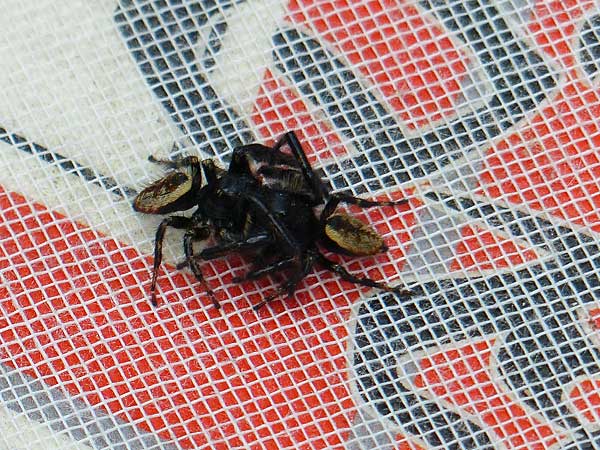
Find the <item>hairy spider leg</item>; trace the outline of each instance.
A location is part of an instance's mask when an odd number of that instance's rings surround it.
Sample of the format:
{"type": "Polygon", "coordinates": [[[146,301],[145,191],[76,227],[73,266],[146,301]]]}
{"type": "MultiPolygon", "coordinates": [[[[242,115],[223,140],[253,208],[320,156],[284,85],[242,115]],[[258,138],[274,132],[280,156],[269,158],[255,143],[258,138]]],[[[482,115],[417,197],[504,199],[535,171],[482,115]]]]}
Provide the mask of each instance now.
{"type": "Polygon", "coordinates": [[[323,230],[327,220],[333,213],[339,204],[343,203],[356,205],[362,208],[367,208],[379,206],[399,206],[408,203],[408,199],[404,199],[397,201],[376,201],[368,200],[341,193],[333,193],[327,201],[320,215],[320,225],[323,230]]]}
{"type": "Polygon", "coordinates": [[[260,309],[273,300],[283,295],[287,295],[288,298],[293,297],[298,285],[308,274],[311,270],[314,264],[314,260],[313,255],[303,258],[303,267],[297,272],[292,275],[289,280],[285,283],[272,294],[265,298],[253,307],[255,311],[260,309]]]}
{"type": "MultiPolygon", "coordinates": [[[[239,241],[220,244],[210,247],[205,248],[198,254],[193,254],[193,259],[210,260],[225,256],[230,253],[238,252],[262,247],[273,243],[271,236],[265,233],[261,233],[239,241]]],[[[182,269],[189,266],[189,262],[187,259],[177,264],[176,269],[182,269]]]]}
{"type": "Polygon", "coordinates": [[[178,159],[172,160],[167,159],[157,158],[152,155],[148,156],[148,160],[152,163],[164,166],[170,169],[177,169],[185,167],[196,167],[199,172],[200,166],[200,160],[195,156],[186,156],[178,159]]]}
{"type": "MultiPolygon", "coordinates": [[[[207,248],[201,251],[200,254],[194,256],[195,259],[201,258],[207,260],[217,258],[233,252],[250,249],[259,248],[273,243],[271,236],[264,234],[260,234],[247,239],[222,245],[207,248]]],[[[239,283],[244,281],[255,280],[263,277],[286,269],[298,263],[298,256],[292,256],[249,271],[241,276],[234,277],[232,282],[239,283]]],[[[259,307],[267,303],[283,293],[289,291],[289,287],[285,287],[287,284],[277,293],[269,297],[260,304],[259,307]]],[[[295,286],[300,280],[306,276],[312,266],[312,263],[299,278],[294,282],[295,286]]],[[[293,289],[289,295],[293,295],[293,289]]]]}
{"type": "Polygon", "coordinates": [[[183,241],[184,252],[188,265],[198,282],[200,282],[204,290],[210,298],[215,308],[219,310],[220,306],[217,300],[214,293],[204,278],[200,265],[196,258],[195,258],[193,246],[194,241],[205,240],[210,236],[211,230],[208,225],[200,225],[196,224],[193,229],[188,229],[184,236],[183,241]]]}
{"type": "Polygon", "coordinates": [[[321,204],[328,193],[328,190],[311,166],[305,153],[294,131],[292,131],[284,134],[277,142],[273,148],[274,151],[281,151],[281,148],[287,143],[299,164],[305,178],[309,184],[315,197],[316,204],[321,204]]]}
{"type": "Polygon", "coordinates": [[[324,223],[327,218],[332,214],[340,203],[353,204],[363,208],[379,206],[396,206],[408,203],[408,199],[404,199],[397,201],[375,201],[367,200],[342,193],[330,193],[322,181],[313,170],[301,145],[294,131],[291,131],[284,134],[278,141],[273,148],[274,151],[281,151],[281,148],[287,143],[296,159],[299,163],[305,177],[312,189],[318,204],[323,203],[328,196],[325,206],[321,215],[321,222],[324,223]]]}
{"type": "Polygon", "coordinates": [[[290,257],[284,259],[278,260],[272,263],[255,269],[248,272],[242,276],[235,277],[233,281],[237,283],[250,280],[255,280],[273,273],[278,272],[284,270],[290,266],[297,264],[297,257],[290,257]]]}
{"type": "Polygon", "coordinates": [[[284,225],[281,224],[262,200],[252,193],[240,193],[241,196],[252,203],[263,215],[267,220],[270,226],[272,232],[282,238],[289,248],[297,257],[301,252],[298,245],[291,236],[289,232],[284,225]]]}
{"type": "Polygon", "coordinates": [[[330,271],[336,274],[344,280],[363,286],[377,288],[389,292],[393,292],[400,295],[410,296],[412,292],[402,287],[392,287],[384,283],[378,282],[367,277],[362,277],[351,274],[341,265],[327,258],[321,253],[317,251],[315,255],[317,262],[330,271]]]}
{"type": "MultiPolygon", "coordinates": [[[[276,142],[274,146],[270,148],[272,156],[276,153],[282,153],[281,148],[287,144],[292,151],[292,155],[298,163],[304,177],[311,191],[315,205],[322,204],[329,191],[320,178],[313,170],[303,149],[294,131],[292,131],[286,133],[276,142]]],[[[247,157],[246,153],[253,144],[236,147],[233,152],[230,164],[230,170],[235,167],[237,171],[243,160],[247,162],[247,157]]],[[[262,148],[267,149],[270,147],[259,145],[262,148]]],[[[276,158],[272,158],[272,162],[276,158]]]]}
{"type": "Polygon", "coordinates": [[[170,216],[163,220],[160,224],[156,232],[155,241],[153,271],[150,290],[151,292],[151,303],[155,306],[157,306],[156,295],[156,286],[158,273],[162,259],[162,251],[164,236],[167,228],[170,227],[178,229],[189,229],[193,227],[193,223],[192,219],[182,216],[170,216]]]}
{"type": "Polygon", "coordinates": [[[203,249],[199,254],[193,257],[197,259],[200,258],[204,260],[209,260],[225,256],[230,253],[243,251],[244,250],[250,250],[268,245],[273,243],[272,237],[266,233],[260,233],[241,240],[228,243],[221,244],[203,249]]]}

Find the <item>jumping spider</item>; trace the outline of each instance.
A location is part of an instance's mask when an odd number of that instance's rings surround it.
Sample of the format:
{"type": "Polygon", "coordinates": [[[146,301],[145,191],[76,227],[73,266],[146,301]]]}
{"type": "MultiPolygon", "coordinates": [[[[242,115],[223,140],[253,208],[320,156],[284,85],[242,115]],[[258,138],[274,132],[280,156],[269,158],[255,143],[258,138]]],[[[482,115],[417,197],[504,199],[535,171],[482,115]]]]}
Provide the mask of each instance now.
{"type": "Polygon", "coordinates": [[[161,261],[163,240],[166,229],[171,227],[185,230],[183,241],[185,260],[179,268],[188,266],[211,298],[215,307],[220,307],[202,275],[200,261],[221,257],[233,252],[252,255],[252,269],[242,276],[234,278],[235,282],[258,279],[271,274],[287,273],[287,281],[253,308],[258,309],[273,299],[285,294],[292,296],[301,280],[306,277],[316,263],[343,279],[361,285],[409,296],[411,292],[402,287],[392,287],[368,278],[351,274],[342,266],[323,255],[318,246],[337,253],[358,256],[373,255],[387,250],[383,239],[374,229],[348,214],[335,211],[340,203],[353,204],[362,207],[405,205],[406,200],[377,202],[358,198],[347,194],[330,192],[311,167],[295,133],[289,131],[272,148],[256,143],[235,148],[228,169],[218,168],[212,159],[199,160],[196,156],[187,156],[174,161],[149,158],[151,162],[163,165],[170,170],[166,175],[140,192],[134,200],[133,207],[136,211],[151,214],[165,214],[196,208],[191,217],[176,215],[165,218],[158,227],[156,234],[153,275],[150,288],[152,303],[156,305],[156,287],[157,275],[161,261]],[[194,254],[193,242],[211,238],[217,243],[194,254]],[[281,150],[287,144],[292,154],[281,150]],[[316,214],[315,207],[323,206],[320,214],[316,214]]]}

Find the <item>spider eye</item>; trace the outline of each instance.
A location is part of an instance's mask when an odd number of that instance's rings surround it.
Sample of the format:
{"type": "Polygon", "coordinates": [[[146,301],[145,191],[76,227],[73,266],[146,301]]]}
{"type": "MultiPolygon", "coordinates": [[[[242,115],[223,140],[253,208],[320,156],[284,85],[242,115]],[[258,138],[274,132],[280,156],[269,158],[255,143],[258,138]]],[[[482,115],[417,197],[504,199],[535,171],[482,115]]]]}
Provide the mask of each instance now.
{"type": "Polygon", "coordinates": [[[181,210],[188,209],[189,197],[193,194],[192,190],[193,186],[193,180],[192,176],[186,173],[176,171],[168,174],[144,189],[137,195],[133,203],[133,207],[136,211],[149,214],[163,214],[181,210]]]}
{"type": "Polygon", "coordinates": [[[383,252],[387,249],[382,237],[372,228],[361,221],[347,214],[340,213],[331,216],[326,220],[325,232],[326,236],[342,250],[346,253],[358,256],[363,256],[372,255],[383,252]]]}

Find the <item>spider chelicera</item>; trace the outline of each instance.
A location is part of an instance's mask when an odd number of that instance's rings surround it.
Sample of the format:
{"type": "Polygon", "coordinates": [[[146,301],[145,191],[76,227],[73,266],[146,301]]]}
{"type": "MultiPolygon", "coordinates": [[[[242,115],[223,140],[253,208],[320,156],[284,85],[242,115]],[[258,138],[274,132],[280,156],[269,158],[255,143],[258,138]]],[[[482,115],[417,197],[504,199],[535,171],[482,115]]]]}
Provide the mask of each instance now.
{"type": "Polygon", "coordinates": [[[288,132],[272,147],[255,143],[238,147],[234,150],[227,170],[218,167],[212,159],[199,160],[196,156],[188,156],[175,160],[160,160],[150,156],[150,161],[164,166],[170,170],[166,175],[143,190],[136,196],[133,206],[136,211],[151,214],[168,214],[195,208],[191,216],[171,215],[161,222],[156,233],[153,274],[150,288],[152,303],[156,305],[156,280],[161,261],[164,235],[168,227],[185,230],[183,241],[185,260],[178,268],[189,267],[210,297],[216,309],[220,306],[201,273],[201,262],[221,257],[234,252],[252,256],[252,267],[245,275],[234,278],[235,282],[258,279],[273,274],[286,274],[287,278],[278,288],[253,308],[257,309],[281,295],[292,296],[301,280],[317,265],[337,274],[342,279],[361,285],[410,296],[410,292],[403,287],[392,287],[369,278],[349,273],[343,266],[328,258],[321,252],[320,247],[336,253],[358,256],[374,255],[388,250],[383,239],[373,228],[347,213],[335,211],[340,203],[352,204],[360,207],[393,206],[405,204],[407,200],[381,202],[362,199],[342,193],[332,193],[322,182],[311,166],[294,132],[288,132]],[[215,244],[195,253],[193,243],[213,238],[215,244]],[[287,145],[292,153],[281,151],[287,145]],[[320,214],[314,210],[322,206],[320,214]]]}

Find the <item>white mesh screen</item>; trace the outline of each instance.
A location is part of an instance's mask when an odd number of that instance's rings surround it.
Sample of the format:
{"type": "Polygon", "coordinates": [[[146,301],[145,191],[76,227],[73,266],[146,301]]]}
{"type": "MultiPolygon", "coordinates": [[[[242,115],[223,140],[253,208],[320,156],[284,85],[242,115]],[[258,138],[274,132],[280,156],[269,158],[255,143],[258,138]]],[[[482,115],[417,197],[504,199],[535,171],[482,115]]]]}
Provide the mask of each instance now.
{"type": "Polygon", "coordinates": [[[0,371],[0,445],[7,449],[45,448],[359,449],[600,449],[599,275],[600,187],[600,93],[598,89],[600,12],[592,1],[513,1],[267,0],[120,0],[55,2],[2,0],[0,4],[0,371]],[[258,311],[251,309],[278,285],[274,277],[238,284],[232,281],[248,264],[237,254],[203,264],[203,271],[223,308],[217,311],[190,271],[174,267],[183,259],[182,231],[168,230],[158,282],[158,308],[149,303],[155,231],[162,217],[135,213],[130,204],[138,191],[163,174],[148,158],[194,154],[227,165],[233,148],[252,141],[270,144],[291,129],[297,133],[312,164],[333,189],[372,199],[410,199],[406,206],[348,210],[382,234],[390,250],[371,258],[336,257],[351,272],[412,289],[411,298],[358,287],[316,266],[291,299],[278,299],[258,311]]]}

